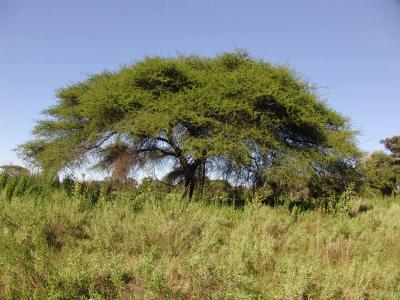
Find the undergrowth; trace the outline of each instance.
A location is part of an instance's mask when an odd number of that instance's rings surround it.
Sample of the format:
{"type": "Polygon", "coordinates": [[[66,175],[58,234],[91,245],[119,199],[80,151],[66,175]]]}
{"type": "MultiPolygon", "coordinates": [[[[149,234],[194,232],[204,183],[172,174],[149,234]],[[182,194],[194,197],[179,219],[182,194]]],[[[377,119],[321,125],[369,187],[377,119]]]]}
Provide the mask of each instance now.
{"type": "Polygon", "coordinates": [[[4,192],[0,197],[0,298],[9,299],[189,299],[396,299],[400,299],[400,209],[399,200],[381,200],[353,199],[345,204],[344,213],[327,213],[320,209],[305,211],[296,208],[270,207],[257,203],[247,204],[240,209],[198,201],[188,202],[173,194],[161,196],[153,193],[129,194],[117,193],[112,200],[93,203],[86,197],[81,197],[79,187],[75,187],[69,197],[63,189],[52,193],[45,198],[29,194],[9,197],[4,192]]]}

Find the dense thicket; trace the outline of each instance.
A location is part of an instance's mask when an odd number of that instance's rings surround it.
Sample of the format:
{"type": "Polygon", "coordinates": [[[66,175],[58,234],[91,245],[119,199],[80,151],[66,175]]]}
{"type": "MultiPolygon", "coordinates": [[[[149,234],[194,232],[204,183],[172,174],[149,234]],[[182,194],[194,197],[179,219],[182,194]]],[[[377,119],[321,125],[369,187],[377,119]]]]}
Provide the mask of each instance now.
{"type": "Polygon", "coordinates": [[[283,172],[281,166],[295,166],[291,173],[313,193],[319,193],[322,185],[336,190],[343,190],[359,154],[354,142],[354,134],[346,118],[329,108],[318,96],[314,88],[285,66],[275,66],[263,61],[251,58],[246,53],[239,51],[234,53],[226,53],[214,58],[206,58],[195,56],[180,56],[176,58],[150,57],[114,72],[105,72],[91,76],[87,80],[73,84],[59,90],[57,94],[58,103],[44,111],[45,118],[37,123],[33,133],[36,138],[20,147],[20,153],[44,171],[56,173],[67,167],[78,166],[85,162],[96,162],[95,167],[112,171],[113,177],[122,182],[130,172],[151,165],[167,173],[162,181],[170,185],[184,184],[186,194],[191,198],[197,186],[202,191],[207,177],[211,175],[230,180],[235,183],[256,186],[269,185],[276,194],[287,190],[287,184],[280,184],[278,174],[283,172]],[[318,188],[312,185],[320,181],[318,188]]]}

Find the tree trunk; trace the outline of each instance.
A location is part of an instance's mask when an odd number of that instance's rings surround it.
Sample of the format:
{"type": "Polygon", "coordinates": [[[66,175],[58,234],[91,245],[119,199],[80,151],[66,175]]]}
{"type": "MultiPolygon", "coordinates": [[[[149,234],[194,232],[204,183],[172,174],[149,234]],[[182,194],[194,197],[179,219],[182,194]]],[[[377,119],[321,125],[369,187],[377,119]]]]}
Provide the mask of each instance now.
{"type": "Polygon", "coordinates": [[[193,177],[189,184],[189,192],[188,196],[190,200],[193,196],[193,195],[195,188],[195,178],[193,175],[193,177]]]}
{"type": "Polygon", "coordinates": [[[190,199],[193,197],[195,186],[196,186],[195,175],[194,173],[191,173],[185,176],[185,183],[184,181],[185,189],[183,195],[183,197],[186,197],[190,199]]]}
{"type": "Polygon", "coordinates": [[[206,178],[206,161],[207,160],[203,159],[200,166],[200,183],[199,181],[200,194],[203,194],[206,178]]]}

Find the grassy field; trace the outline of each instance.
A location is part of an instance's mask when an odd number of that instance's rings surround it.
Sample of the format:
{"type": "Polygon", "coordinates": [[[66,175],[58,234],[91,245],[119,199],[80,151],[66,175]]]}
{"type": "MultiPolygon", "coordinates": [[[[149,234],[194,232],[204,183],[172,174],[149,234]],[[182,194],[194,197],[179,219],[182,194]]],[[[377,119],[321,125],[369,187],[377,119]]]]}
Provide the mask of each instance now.
{"type": "Polygon", "coordinates": [[[62,193],[55,193],[47,199],[34,199],[27,196],[10,200],[0,199],[0,299],[42,298],[61,299],[205,299],[400,299],[400,200],[353,200],[353,216],[325,214],[317,211],[301,212],[295,209],[245,206],[242,211],[226,206],[207,205],[201,202],[186,202],[173,195],[158,199],[152,194],[141,194],[134,199],[124,198],[92,205],[78,199],[69,199],[62,193]]]}

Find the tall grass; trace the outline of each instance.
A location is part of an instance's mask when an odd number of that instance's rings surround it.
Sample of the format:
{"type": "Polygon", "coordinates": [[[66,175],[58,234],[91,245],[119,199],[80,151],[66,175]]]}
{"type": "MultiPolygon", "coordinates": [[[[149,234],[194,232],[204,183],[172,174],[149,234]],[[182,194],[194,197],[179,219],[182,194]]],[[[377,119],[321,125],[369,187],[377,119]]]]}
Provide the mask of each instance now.
{"type": "Polygon", "coordinates": [[[152,193],[130,194],[119,193],[110,201],[98,201],[94,204],[76,191],[69,196],[62,190],[54,190],[46,199],[31,194],[8,197],[4,192],[0,197],[0,298],[9,299],[45,298],[56,299],[208,299],[400,299],[400,200],[360,200],[352,203],[352,217],[347,214],[329,214],[316,210],[303,212],[282,207],[271,208],[266,206],[247,205],[241,210],[231,207],[184,201],[177,195],[172,194],[161,197],[152,193]]]}

